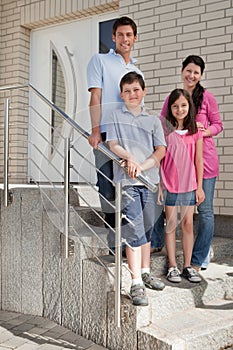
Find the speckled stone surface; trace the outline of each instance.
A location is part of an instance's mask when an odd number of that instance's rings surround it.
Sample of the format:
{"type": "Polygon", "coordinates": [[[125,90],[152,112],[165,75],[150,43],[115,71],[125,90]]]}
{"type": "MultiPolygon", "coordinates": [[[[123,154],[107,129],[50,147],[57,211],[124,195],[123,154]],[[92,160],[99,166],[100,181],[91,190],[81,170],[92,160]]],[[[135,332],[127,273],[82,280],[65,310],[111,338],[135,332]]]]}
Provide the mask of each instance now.
{"type": "Polygon", "coordinates": [[[21,245],[22,253],[21,257],[22,261],[22,308],[23,312],[39,315],[42,315],[43,311],[43,298],[41,293],[43,282],[42,268],[43,246],[42,216],[43,209],[39,192],[27,189],[27,191],[21,191],[21,203],[22,236],[21,245]]]}
{"type": "Polygon", "coordinates": [[[83,261],[83,281],[85,281],[83,284],[83,290],[82,301],[83,305],[82,324],[82,334],[83,336],[93,340],[96,344],[101,344],[106,347],[107,337],[107,332],[108,296],[108,292],[113,290],[112,277],[107,273],[105,268],[99,263],[95,260],[89,259],[83,261]]]}
{"type": "MultiPolygon", "coordinates": [[[[166,280],[167,259],[165,250],[151,256],[151,271],[157,276],[161,276],[166,286],[162,292],[147,290],[149,305],[145,307],[135,307],[127,296],[131,282],[130,272],[124,267],[122,271],[122,282],[123,292],[121,313],[122,319],[121,329],[116,328],[114,320],[114,287],[113,278],[103,265],[105,263],[114,274],[114,257],[106,255],[107,231],[101,227],[101,221],[93,219],[93,214],[89,215],[85,209],[80,213],[72,212],[70,216],[70,231],[74,246],[74,255],[67,259],[64,257],[63,210],[58,214],[47,202],[44,208],[41,194],[38,190],[24,189],[14,189],[14,202],[6,209],[1,201],[1,300],[3,309],[46,316],[87,338],[112,350],[181,349],[192,349],[218,350],[225,345],[231,345],[233,328],[232,322],[233,278],[233,263],[232,258],[233,240],[229,238],[215,237],[213,241],[214,258],[207,270],[200,273],[203,279],[200,284],[192,284],[185,280],[176,286],[166,280]],[[91,235],[88,227],[84,227],[83,218],[88,219],[88,225],[96,230],[96,236],[91,235]],[[98,234],[102,240],[100,244],[97,240],[98,234]],[[101,261],[95,258],[101,254],[101,261]],[[94,248],[93,253],[89,248],[94,248]]],[[[177,256],[178,266],[182,269],[183,257],[178,236],[177,245],[177,256]]],[[[57,204],[62,206],[62,201],[57,204]]]]}
{"type": "Polygon", "coordinates": [[[22,268],[22,236],[21,213],[21,193],[18,189],[14,194],[14,198],[13,202],[9,207],[5,208],[2,200],[1,215],[2,236],[1,256],[2,286],[1,284],[2,291],[2,307],[3,309],[21,312],[22,304],[22,295],[21,284],[22,274],[21,276],[22,268]]]}

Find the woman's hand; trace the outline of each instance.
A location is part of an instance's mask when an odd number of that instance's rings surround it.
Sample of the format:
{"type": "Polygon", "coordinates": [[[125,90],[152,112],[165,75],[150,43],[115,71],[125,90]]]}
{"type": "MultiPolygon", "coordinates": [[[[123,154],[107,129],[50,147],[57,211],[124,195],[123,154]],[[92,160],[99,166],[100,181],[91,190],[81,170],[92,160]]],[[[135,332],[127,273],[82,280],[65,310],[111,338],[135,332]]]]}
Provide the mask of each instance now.
{"type": "Polygon", "coordinates": [[[196,190],[196,205],[198,206],[203,202],[205,198],[205,194],[202,188],[200,188],[196,190]]]}
{"type": "Polygon", "coordinates": [[[158,195],[157,204],[159,205],[163,205],[164,199],[163,192],[161,184],[159,184],[158,187],[158,195]]]}

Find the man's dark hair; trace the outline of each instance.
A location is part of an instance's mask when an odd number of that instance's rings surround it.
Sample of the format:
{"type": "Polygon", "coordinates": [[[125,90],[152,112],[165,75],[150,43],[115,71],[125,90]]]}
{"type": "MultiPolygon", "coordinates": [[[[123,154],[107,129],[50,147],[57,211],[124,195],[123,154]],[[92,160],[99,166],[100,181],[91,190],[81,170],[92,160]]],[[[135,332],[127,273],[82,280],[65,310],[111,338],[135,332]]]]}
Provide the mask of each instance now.
{"type": "Polygon", "coordinates": [[[126,25],[130,25],[133,30],[134,34],[135,37],[137,34],[137,26],[135,22],[130,18],[126,16],[122,16],[124,17],[121,17],[117,19],[116,20],[113,25],[112,35],[113,34],[115,36],[117,28],[120,26],[126,25]]]}
{"type": "Polygon", "coordinates": [[[143,78],[142,75],[141,75],[134,71],[128,73],[123,76],[120,82],[120,89],[121,93],[123,90],[123,86],[126,84],[131,84],[136,81],[137,82],[139,83],[143,91],[145,88],[145,83],[143,78]]]}

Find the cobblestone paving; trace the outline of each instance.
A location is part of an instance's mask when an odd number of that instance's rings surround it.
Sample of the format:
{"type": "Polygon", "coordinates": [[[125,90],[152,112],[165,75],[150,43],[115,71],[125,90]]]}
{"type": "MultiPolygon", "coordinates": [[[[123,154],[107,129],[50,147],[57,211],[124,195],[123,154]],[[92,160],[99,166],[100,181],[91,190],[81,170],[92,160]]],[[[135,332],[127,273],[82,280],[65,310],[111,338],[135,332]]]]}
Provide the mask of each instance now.
{"type": "Polygon", "coordinates": [[[0,350],[63,350],[67,349],[82,350],[106,350],[106,348],[95,344],[91,341],[86,339],[63,327],[58,325],[54,322],[39,316],[31,316],[12,312],[0,311],[0,350]]]}

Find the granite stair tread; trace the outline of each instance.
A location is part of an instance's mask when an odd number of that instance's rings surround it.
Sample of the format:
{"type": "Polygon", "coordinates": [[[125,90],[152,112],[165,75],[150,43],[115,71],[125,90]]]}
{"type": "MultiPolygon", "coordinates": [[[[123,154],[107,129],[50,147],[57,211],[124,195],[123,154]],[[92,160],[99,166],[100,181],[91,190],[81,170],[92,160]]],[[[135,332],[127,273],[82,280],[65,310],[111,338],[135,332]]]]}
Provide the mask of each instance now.
{"type": "Polygon", "coordinates": [[[194,349],[217,350],[221,348],[219,347],[233,345],[233,300],[216,299],[199,307],[193,308],[178,312],[173,311],[173,314],[163,318],[147,327],[142,327],[139,331],[138,335],[139,341],[139,350],[156,349],[165,349],[165,343],[167,348],[179,350],[196,350],[194,349]],[[144,347],[140,347],[142,343],[144,343],[144,347]],[[164,346],[157,347],[159,344],[164,346]]]}

